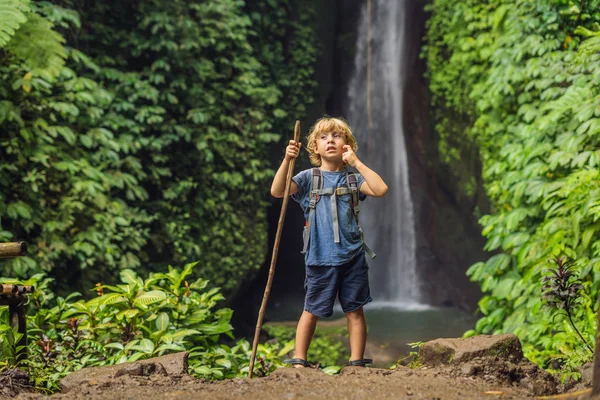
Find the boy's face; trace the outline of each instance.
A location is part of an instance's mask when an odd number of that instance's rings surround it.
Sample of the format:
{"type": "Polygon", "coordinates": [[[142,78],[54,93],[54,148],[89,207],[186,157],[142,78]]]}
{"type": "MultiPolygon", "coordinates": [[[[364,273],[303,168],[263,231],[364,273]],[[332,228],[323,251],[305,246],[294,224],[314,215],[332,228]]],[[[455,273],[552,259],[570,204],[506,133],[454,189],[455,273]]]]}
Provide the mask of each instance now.
{"type": "Polygon", "coordinates": [[[346,143],[346,137],[344,133],[335,131],[330,132],[324,132],[319,134],[316,139],[317,143],[317,152],[321,157],[322,159],[334,161],[342,158],[343,151],[343,147],[346,143]]]}

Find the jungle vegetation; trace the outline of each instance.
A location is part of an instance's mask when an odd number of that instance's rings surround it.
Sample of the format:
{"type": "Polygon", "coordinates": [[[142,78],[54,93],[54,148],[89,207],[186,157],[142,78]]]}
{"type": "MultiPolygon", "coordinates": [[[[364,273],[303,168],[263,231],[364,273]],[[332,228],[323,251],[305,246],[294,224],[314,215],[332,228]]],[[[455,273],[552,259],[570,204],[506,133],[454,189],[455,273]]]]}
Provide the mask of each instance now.
{"type": "MultiPolygon", "coordinates": [[[[320,50],[314,25],[314,3],[296,0],[226,0],[170,1],[2,0],[0,8],[0,241],[28,240],[29,256],[0,261],[0,277],[37,285],[29,320],[29,366],[38,386],[54,391],[59,378],[80,367],[117,363],[186,349],[191,352],[191,373],[217,379],[242,375],[247,371],[249,344],[232,336],[231,310],[217,305],[260,267],[267,253],[266,207],[271,170],[269,153],[293,120],[302,117],[315,95],[314,63],[320,50]]],[[[467,273],[485,292],[478,306],[483,316],[467,335],[512,332],[520,338],[526,356],[548,370],[576,377],[577,367],[592,357],[600,283],[600,152],[598,148],[600,124],[600,0],[463,0],[432,0],[423,51],[441,157],[469,196],[482,181],[492,210],[479,218],[490,259],[471,266],[467,273]],[[481,176],[462,176],[459,166],[462,155],[474,151],[482,165],[481,176]],[[557,277],[553,257],[566,256],[570,261],[557,277]]],[[[289,332],[275,332],[282,344],[261,346],[257,373],[265,374],[280,364],[280,356],[290,350],[289,332]]],[[[1,369],[20,365],[18,333],[0,322],[1,369]]],[[[341,355],[342,349],[326,342],[327,354],[341,355]]]]}
{"type": "Polygon", "coordinates": [[[317,54],[311,22],[312,7],[303,7],[300,13],[294,1],[187,1],[115,2],[7,0],[0,7],[0,39],[0,147],[3,157],[0,174],[0,241],[28,239],[31,255],[2,263],[0,272],[24,279],[43,270],[51,277],[61,277],[55,284],[61,293],[73,288],[81,290],[116,277],[122,269],[153,272],[167,265],[198,261],[203,278],[229,293],[261,266],[266,254],[266,189],[273,174],[268,155],[269,146],[279,140],[279,131],[289,132],[289,118],[301,118],[314,95],[313,65],[317,54]]]}
{"type": "MultiPolygon", "coordinates": [[[[232,310],[217,304],[257,271],[267,255],[267,195],[272,175],[269,151],[290,128],[289,120],[303,117],[315,94],[314,65],[319,49],[315,39],[314,10],[311,3],[283,0],[164,1],[2,0],[0,10],[0,241],[25,240],[29,245],[28,256],[0,261],[0,274],[5,282],[17,281],[37,285],[29,310],[29,359],[20,359],[19,335],[6,322],[6,310],[2,310],[0,368],[27,366],[38,386],[50,391],[58,389],[58,380],[71,371],[87,366],[110,364],[184,350],[190,351],[190,372],[197,376],[220,378],[246,374],[250,350],[246,340],[234,341],[230,322],[232,310]]],[[[281,364],[280,356],[289,351],[291,342],[260,347],[256,369],[259,376],[281,364]]]]}
{"type": "MultiPolygon", "coordinates": [[[[600,95],[600,1],[547,0],[535,1],[508,0],[494,1],[470,0],[463,1],[434,0],[427,8],[432,13],[427,25],[426,45],[421,53],[426,58],[440,153],[449,167],[457,165],[462,154],[475,147],[482,166],[481,178],[492,210],[479,218],[490,259],[472,265],[467,273],[473,281],[478,282],[484,295],[478,304],[483,316],[466,335],[512,332],[521,339],[526,357],[550,371],[561,370],[563,378],[578,375],[577,367],[593,357],[589,344],[594,346],[600,283],[600,95]],[[556,270],[555,257],[570,259],[569,274],[556,270]],[[544,285],[558,273],[565,282],[554,282],[544,289],[544,285]],[[556,301],[561,296],[573,301],[556,301]]],[[[478,181],[472,176],[460,176],[458,169],[454,168],[465,193],[472,193],[478,181]]]]}

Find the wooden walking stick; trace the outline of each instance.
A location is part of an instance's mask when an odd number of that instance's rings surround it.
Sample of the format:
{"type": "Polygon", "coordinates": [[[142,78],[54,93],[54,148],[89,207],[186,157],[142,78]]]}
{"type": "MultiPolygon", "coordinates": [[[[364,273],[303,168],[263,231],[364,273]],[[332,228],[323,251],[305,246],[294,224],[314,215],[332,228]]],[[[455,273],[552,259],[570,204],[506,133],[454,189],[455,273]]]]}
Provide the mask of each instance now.
{"type": "MultiPolygon", "coordinates": [[[[261,306],[259,312],[254,338],[253,343],[248,375],[249,379],[253,377],[253,370],[258,343],[266,306],[270,292],[274,275],[279,244],[286,212],[287,206],[289,199],[289,195],[295,162],[295,158],[291,159],[289,164],[283,200],[276,234],[270,267],[268,278],[261,306]]],[[[300,138],[300,121],[297,120],[294,129],[294,141],[298,142],[300,138]]]]}

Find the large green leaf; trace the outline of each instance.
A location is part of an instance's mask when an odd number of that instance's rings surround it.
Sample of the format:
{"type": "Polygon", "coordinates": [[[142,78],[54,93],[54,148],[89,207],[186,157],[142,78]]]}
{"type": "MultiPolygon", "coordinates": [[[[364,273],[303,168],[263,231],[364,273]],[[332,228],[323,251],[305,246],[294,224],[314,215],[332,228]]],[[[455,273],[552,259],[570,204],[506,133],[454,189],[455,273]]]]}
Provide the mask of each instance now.
{"type": "Polygon", "coordinates": [[[164,300],[168,297],[165,292],[158,290],[155,290],[147,292],[141,292],[135,297],[134,301],[134,305],[139,306],[147,306],[160,301],[164,300]]]}
{"type": "Polygon", "coordinates": [[[143,282],[138,276],[135,271],[134,271],[130,269],[125,269],[121,271],[120,276],[122,281],[128,284],[133,285],[138,285],[141,287],[143,286],[143,282]]]}
{"type": "Polygon", "coordinates": [[[86,302],[86,306],[89,307],[105,305],[110,305],[129,301],[123,296],[119,293],[108,293],[110,294],[105,294],[92,299],[86,302]]]}
{"type": "Polygon", "coordinates": [[[158,316],[155,321],[155,326],[158,331],[160,331],[167,330],[169,326],[170,321],[169,316],[166,312],[161,312],[158,316]]]}
{"type": "Polygon", "coordinates": [[[165,341],[180,341],[186,337],[188,336],[200,334],[201,333],[199,330],[193,329],[181,329],[176,331],[168,333],[162,336],[165,341]]]}
{"type": "Polygon", "coordinates": [[[147,339],[143,339],[139,341],[139,343],[129,347],[128,350],[138,351],[149,355],[153,353],[155,348],[154,344],[151,340],[147,339]]]}

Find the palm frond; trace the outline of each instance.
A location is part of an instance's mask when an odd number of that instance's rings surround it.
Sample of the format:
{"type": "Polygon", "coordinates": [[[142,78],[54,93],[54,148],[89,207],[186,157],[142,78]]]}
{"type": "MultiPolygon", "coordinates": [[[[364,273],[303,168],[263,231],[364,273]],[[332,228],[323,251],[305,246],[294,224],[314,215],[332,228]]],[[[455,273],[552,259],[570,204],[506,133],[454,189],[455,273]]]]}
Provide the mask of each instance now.
{"type": "Polygon", "coordinates": [[[593,54],[600,52],[600,36],[593,36],[580,43],[579,47],[579,54],[585,56],[593,54]]]}
{"type": "Polygon", "coordinates": [[[20,26],[6,46],[8,50],[26,62],[32,69],[36,69],[54,76],[58,75],[64,64],[66,56],[66,52],[64,47],[65,39],[58,33],[52,29],[52,23],[38,15],[29,13],[27,21],[20,26]]]}
{"type": "Polygon", "coordinates": [[[0,48],[4,47],[9,42],[21,25],[27,21],[27,13],[30,11],[29,0],[5,0],[0,3],[0,21],[3,21],[0,25],[0,48]]]}

